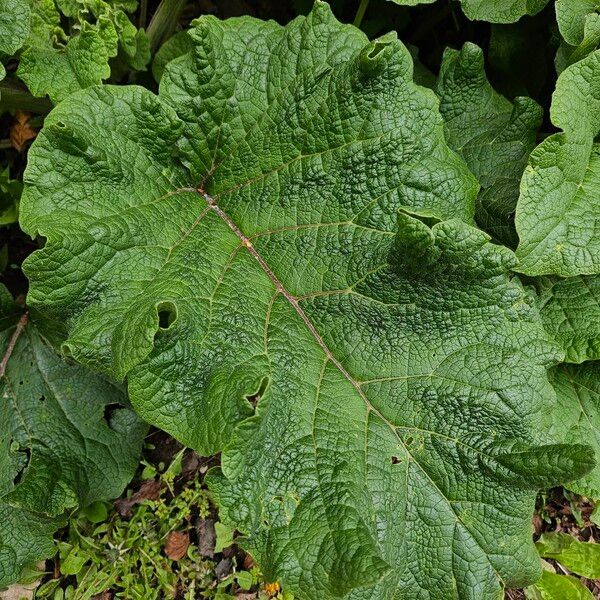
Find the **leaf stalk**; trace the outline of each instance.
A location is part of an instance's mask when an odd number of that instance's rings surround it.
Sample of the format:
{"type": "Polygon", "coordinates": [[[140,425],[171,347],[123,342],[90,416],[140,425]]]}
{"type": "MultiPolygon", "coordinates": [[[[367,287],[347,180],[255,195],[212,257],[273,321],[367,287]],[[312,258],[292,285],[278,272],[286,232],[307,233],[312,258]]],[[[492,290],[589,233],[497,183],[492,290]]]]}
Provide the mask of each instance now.
{"type": "Polygon", "coordinates": [[[29,319],[29,315],[27,311],[22,316],[17,324],[15,329],[10,339],[4,356],[0,362],[0,378],[4,376],[10,358],[18,340],[28,323],[29,319]]]}
{"type": "Polygon", "coordinates": [[[140,5],[139,17],[138,22],[138,27],[140,28],[144,28],[146,27],[147,15],[147,0],[141,0],[140,5]]]}
{"type": "Polygon", "coordinates": [[[360,27],[363,18],[370,1],[371,0],[361,0],[360,4],[359,6],[353,23],[355,27],[360,27]]]}
{"type": "Polygon", "coordinates": [[[154,53],[162,43],[168,39],[174,32],[178,21],[186,5],[186,0],[161,0],[161,1],[149,24],[146,32],[150,41],[151,52],[154,53]]]}

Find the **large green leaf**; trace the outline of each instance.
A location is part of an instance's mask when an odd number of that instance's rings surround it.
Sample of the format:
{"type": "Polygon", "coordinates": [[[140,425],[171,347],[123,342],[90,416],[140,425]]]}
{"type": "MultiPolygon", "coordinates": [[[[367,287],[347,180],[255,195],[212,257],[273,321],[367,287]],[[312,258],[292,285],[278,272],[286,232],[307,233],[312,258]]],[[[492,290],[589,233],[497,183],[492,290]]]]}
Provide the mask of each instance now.
{"type": "Polygon", "coordinates": [[[85,506],[95,501],[112,499],[120,494],[133,475],[137,464],[146,427],[126,405],[126,399],[119,389],[78,366],[67,365],[45,344],[34,324],[25,322],[25,316],[17,326],[20,315],[12,304],[7,291],[0,286],[0,401],[2,405],[0,412],[0,587],[18,579],[24,566],[53,554],[52,534],[64,521],[64,515],[78,505],[85,506]],[[14,335],[17,327],[20,332],[18,338],[14,335]]]}
{"type": "Polygon", "coordinates": [[[463,157],[481,185],[476,208],[476,218],[479,225],[496,239],[510,246],[516,246],[518,241],[514,227],[514,213],[519,193],[519,183],[529,155],[535,144],[536,133],[542,118],[542,109],[536,102],[528,98],[520,97],[513,103],[494,91],[485,76],[483,51],[474,44],[466,43],[460,51],[449,49],[445,52],[436,89],[440,97],[440,110],[444,118],[446,135],[449,145],[463,157]]]}
{"type": "Polygon", "coordinates": [[[564,70],[558,80],[551,105],[551,118],[554,125],[563,131],[546,138],[532,153],[521,183],[521,191],[516,213],[516,225],[520,240],[516,255],[520,260],[520,270],[529,275],[555,274],[565,276],[600,273],[600,237],[597,232],[600,224],[600,146],[593,142],[600,129],[600,50],[564,70]]]}
{"type": "Polygon", "coordinates": [[[560,72],[569,65],[582,59],[597,47],[600,42],[600,0],[556,0],[555,9],[559,29],[564,41],[559,49],[556,60],[557,70],[560,72]]]}
{"type": "MultiPolygon", "coordinates": [[[[33,94],[41,97],[47,95],[56,104],[72,92],[100,83],[111,75],[109,59],[114,58],[120,49],[125,64],[136,70],[144,69],[149,60],[149,43],[145,32],[136,28],[120,6],[128,10],[136,5],[131,2],[118,3],[101,0],[63,0],[58,7],[53,0],[9,0],[9,18],[2,19],[5,10],[0,3],[0,40],[5,40],[5,53],[12,54],[20,50],[20,62],[17,74],[27,85],[33,94]],[[61,26],[61,15],[58,8],[70,19],[64,31],[61,26]]],[[[0,52],[4,51],[0,44],[0,52]]]]}
{"type": "MultiPolygon", "coordinates": [[[[487,21],[495,23],[512,23],[517,21],[522,17],[526,15],[535,15],[545,7],[549,0],[460,0],[463,11],[469,19],[487,21]]],[[[422,4],[429,4],[436,0],[389,0],[401,6],[414,6],[422,4]]]]}
{"type": "Polygon", "coordinates": [[[556,16],[560,32],[565,41],[572,46],[578,46],[584,39],[585,24],[590,15],[600,12],[600,0],[556,0],[555,3],[556,16]]]}
{"type": "Polygon", "coordinates": [[[496,23],[512,23],[517,21],[522,17],[526,15],[533,15],[539,12],[545,7],[549,0],[461,0],[462,8],[468,18],[475,20],[481,20],[496,23]]]}
{"type": "Polygon", "coordinates": [[[590,360],[600,359],[600,276],[588,276],[563,279],[558,279],[542,289],[540,296],[540,313],[546,329],[561,346],[565,352],[567,362],[578,363],[590,360]]]}
{"type": "MultiPolygon", "coordinates": [[[[560,365],[550,371],[550,378],[557,395],[557,404],[545,412],[545,428],[551,431],[553,435],[567,443],[585,443],[591,445],[596,453],[600,454],[600,362],[588,362],[581,365],[560,365]]],[[[582,479],[569,483],[568,488],[577,493],[600,501],[600,468],[596,467],[582,479]]]]}
{"type": "Polygon", "coordinates": [[[57,49],[50,47],[29,47],[23,52],[19,66],[18,75],[27,85],[30,91],[36,96],[43,96],[48,94],[53,102],[57,103],[74,91],[99,83],[110,76],[109,53],[104,40],[97,29],[85,25],[80,34],[71,38],[63,49],[57,49]]]}
{"type": "Polygon", "coordinates": [[[336,22],[326,4],[318,2],[308,17],[299,17],[285,28],[246,17],[223,22],[204,16],[191,29],[192,52],[167,64],[158,96],[138,87],[98,87],[71,95],[47,117],[45,127],[31,149],[20,219],[25,230],[48,240],[24,265],[31,282],[29,302],[69,327],[63,350],[83,364],[127,380],[132,403],[142,416],[203,453],[223,452],[223,470],[209,477],[225,521],[239,530],[269,577],[278,578],[301,598],[364,598],[497,599],[504,583],[522,585],[539,576],[539,560],[531,539],[531,516],[537,488],[588,472],[594,462],[587,446],[554,445],[540,433],[541,407],[553,394],[544,369],[560,356],[546,336],[530,293],[506,272],[516,264],[513,253],[470,225],[478,185],[461,160],[446,146],[435,94],[413,84],[410,54],[392,35],[369,43],[360,31],[336,22]]]}
{"type": "Polygon", "coordinates": [[[20,49],[29,34],[29,27],[30,9],[29,4],[20,0],[0,0],[0,54],[10,55],[20,49]]]}

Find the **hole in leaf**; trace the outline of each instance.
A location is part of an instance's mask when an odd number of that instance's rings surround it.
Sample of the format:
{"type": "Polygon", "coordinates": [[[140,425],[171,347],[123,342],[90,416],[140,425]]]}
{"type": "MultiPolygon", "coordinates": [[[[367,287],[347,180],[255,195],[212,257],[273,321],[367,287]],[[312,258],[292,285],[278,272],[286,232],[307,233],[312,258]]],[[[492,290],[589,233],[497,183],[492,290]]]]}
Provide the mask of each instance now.
{"type": "Polygon", "coordinates": [[[170,314],[168,311],[164,310],[159,312],[159,327],[164,328],[162,329],[167,329],[169,325],[170,314]]]}
{"type": "Polygon", "coordinates": [[[398,464],[400,461],[400,459],[396,456],[392,456],[391,459],[391,463],[394,465],[398,464]]]}
{"type": "Polygon", "coordinates": [[[20,449],[19,447],[18,454],[22,455],[18,460],[19,469],[15,476],[12,483],[16,486],[21,482],[24,476],[31,459],[31,452],[30,448],[25,447],[20,449]]]}
{"type": "Polygon", "coordinates": [[[159,329],[163,330],[167,330],[173,325],[177,318],[177,309],[175,305],[171,302],[162,302],[157,305],[157,310],[159,325],[159,329]]]}
{"type": "Polygon", "coordinates": [[[116,403],[112,403],[104,406],[103,417],[106,422],[108,427],[112,429],[112,422],[114,413],[118,410],[122,408],[120,404],[116,403]]]}
{"type": "Polygon", "coordinates": [[[263,396],[269,383],[269,377],[264,377],[261,381],[258,389],[254,392],[245,396],[245,398],[250,405],[255,409],[262,396],[263,396]]]}
{"type": "Polygon", "coordinates": [[[414,438],[411,436],[410,436],[406,438],[405,442],[406,446],[410,446],[414,442],[414,438]]]}

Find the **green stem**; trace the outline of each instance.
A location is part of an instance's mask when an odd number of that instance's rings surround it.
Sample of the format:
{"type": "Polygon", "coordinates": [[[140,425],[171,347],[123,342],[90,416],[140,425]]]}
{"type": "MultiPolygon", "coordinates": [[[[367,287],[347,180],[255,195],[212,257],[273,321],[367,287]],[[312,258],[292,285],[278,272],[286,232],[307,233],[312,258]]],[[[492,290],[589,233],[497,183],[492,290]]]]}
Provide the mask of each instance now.
{"type": "Polygon", "coordinates": [[[140,10],[138,23],[138,27],[140,28],[144,28],[146,27],[147,15],[147,0],[141,0],[140,5],[140,10]]]}
{"type": "Polygon", "coordinates": [[[359,6],[353,23],[355,27],[360,27],[363,18],[370,1],[371,0],[362,0],[359,6]]]}
{"type": "Polygon", "coordinates": [[[152,52],[156,51],[162,42],[166,41],[173,33],[186,4],[186,0],[161,0],[159,5],[151,20],[147,30],[147,34],[149,38],[152,52]]]}
{"type": "Polygon", "coordinates": [[[7,110],[18,109],[25,111],[37,113],[48,113],[54,107],[48,98],[38,98],[33,96],[26,88],[15,81],[6,79],[0,82],[0,108],[7,110]]]}

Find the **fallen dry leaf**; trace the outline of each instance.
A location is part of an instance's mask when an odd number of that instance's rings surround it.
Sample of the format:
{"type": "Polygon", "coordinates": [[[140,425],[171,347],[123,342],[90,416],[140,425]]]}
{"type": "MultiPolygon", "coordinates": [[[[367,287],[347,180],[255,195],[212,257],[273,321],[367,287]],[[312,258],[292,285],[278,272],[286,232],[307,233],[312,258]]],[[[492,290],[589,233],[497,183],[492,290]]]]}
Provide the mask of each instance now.
{"type": "Polygon", "coordinates": [[[15,114],[13,123],[10,130],[10,137],[11,145],[19,152],[23,151],[27,142],[37,136],[37,130],[31,127],[29,123],[32,114],[19,110],[17,110],[15,114]]]}
{"type": "Polygon", "coordinates": [[[232,570],[233,562],[231,558],[224,558],[215,566],[215,574],[218,580],[222,580],[230,574],[232,570]]]}
{"type": "Polygon", "coordinates": [[[139,504],[145,500],[156,500],[159,498],[159,494],[161,487],[160,481],[150,480],[142,484],[139,490],[129,498],[122,498],[115,501],[114,505],[120,515],[127,518],[131,517],[133,506],[139,504]]]}
{"type": "Polygon", "coordinates": [[[185,556],[190,543],[188,535],[186,532],[182,532],[174,531],[169,534],[165,546],[165,554],[172,560],[180,560],[185,556]]]}
{"type": "Polygon", "coordinates": [[[213,558],[216,540],[216,534],[213,519],[209,519],[199,518],[197,522],[196,527],[198,538],[198,549],[201,556],[208,558],[213,558]]]}

